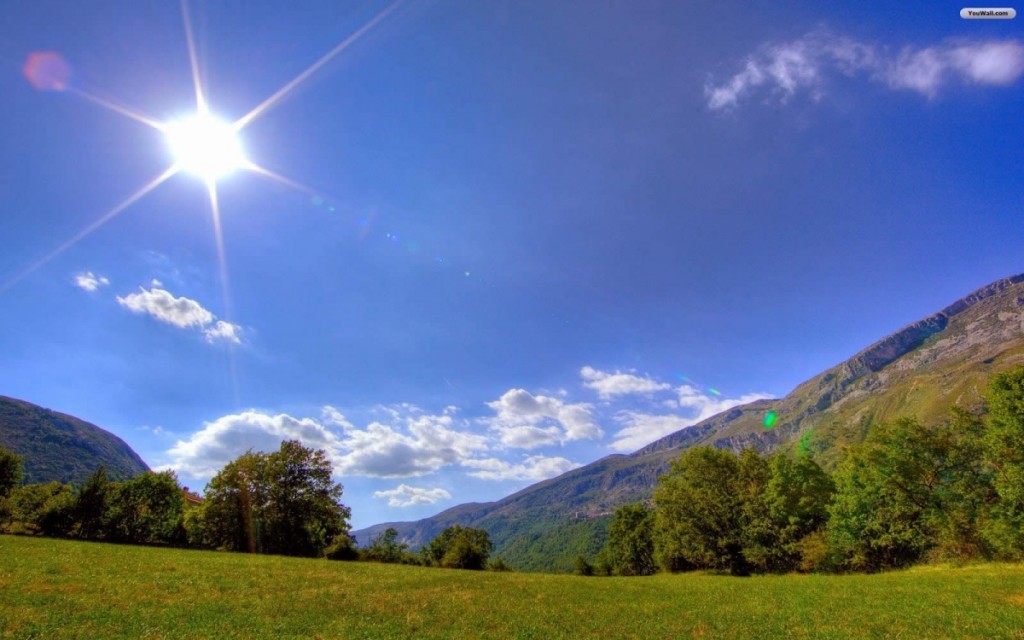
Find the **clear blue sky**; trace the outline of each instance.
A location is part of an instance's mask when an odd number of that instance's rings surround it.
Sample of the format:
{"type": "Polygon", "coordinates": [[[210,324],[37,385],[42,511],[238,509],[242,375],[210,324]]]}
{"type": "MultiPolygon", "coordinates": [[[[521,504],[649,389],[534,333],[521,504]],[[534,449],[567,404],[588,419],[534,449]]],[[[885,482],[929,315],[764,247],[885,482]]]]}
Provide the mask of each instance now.
{"type": "MultiPolygon", "coordinates": [[[[90,420],[122,437],[153,467],[174,467],[185,484],[201,488],[213,470],[248,448],[266,449],[291,436],[330,451],[357,528],[385,520],[417,519],[461,502],[489,500],[610,453],[627,452],[742,399],[779,395],[872,342],[992,280],[1024,270],[1024,19],[967,21],[950,2],[654,2],[411,0],[399,6],[239,132],[250,161],[306,187],[305,191],[244,170],[217,181],[227,279],[223,282],[206,186],[199,178],[180,172],[58,255],[51,254],[175,162],[162,132],[98,104],[98,97],[164,124],[196,111],[182,9],[176,2],[8,2],[0,11],[0,392],[90,420]],[[24,69],[31,53],[58,53],[70,73],[61,91],[53,65],[24,69]]],[[[234,122],[388,7],[376,2],[225,2],[189,3],[198,62],[212,113],[234,122]]]]}

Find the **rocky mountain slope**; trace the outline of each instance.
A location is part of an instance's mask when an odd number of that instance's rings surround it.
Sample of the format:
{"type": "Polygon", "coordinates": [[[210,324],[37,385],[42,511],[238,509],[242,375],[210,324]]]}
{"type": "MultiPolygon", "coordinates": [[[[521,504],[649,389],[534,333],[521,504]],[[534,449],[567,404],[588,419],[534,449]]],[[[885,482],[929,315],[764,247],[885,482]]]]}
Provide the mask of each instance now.
{"type": "Polygon", "coordinates": [[[403,540],[417,547],[453,523],[487,529],[498,553],[522,569],[568,570],[574,555],[558,557],[547,551],[538,555],[529,549],[548,548],[550,539],[566,539],[582,550],[600,545],[601,527],[581,527],[581,520],[607,520],[607,514],[623,503],[650,499],[657,477],[682,450],[698,444],[737,450],[752,447],[764,452],[796,448],[810,451],[826,468],[836,464],[846,446],[862,440],[872,422],[913,415],[928,423],[942,419],[954,403],[968,410],[981,410],[987,379],[993,374],[1024,363],[1024,274],[997,281],[976,291],[931,316],[902,329],[804,383],[782,399],[762,400],[735,408],[660,439],[629,455],[613,455],[531,486],[496,502],[463,504],[416,522],[383,523],[354,533],[364,545],[389,526],[396,528],[403,540]],[[773,410],[778,418],[771,429],[765,427],[765,414],[773,410]],[[585,531],[584,541],[566,532],[579,529],[585,531]]]}
{"type": "Polygon", "coordinates": [[[75,417],[49,410],[24,401],[0,396],[0,445],[22,456],[26,483],[34,483],[54,481],[82,483],[101,465],[105,465],[109,478],[117,480],[132,477],[148,470],[147,464],[123,441],[109,432],[75,417]]]}

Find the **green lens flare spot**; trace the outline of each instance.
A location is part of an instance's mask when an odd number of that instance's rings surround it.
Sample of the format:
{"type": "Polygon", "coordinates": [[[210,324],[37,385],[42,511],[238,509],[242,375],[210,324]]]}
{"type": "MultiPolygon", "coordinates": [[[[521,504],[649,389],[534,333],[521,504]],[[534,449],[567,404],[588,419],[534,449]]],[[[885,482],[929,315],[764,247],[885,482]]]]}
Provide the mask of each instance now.
{"type": "Polygon", "coordinates": [[[774,428],[778,420],[778,415],[775,410],[770,410],[765,414],[764,419],[764,427],[769,430],[774,428]]]}

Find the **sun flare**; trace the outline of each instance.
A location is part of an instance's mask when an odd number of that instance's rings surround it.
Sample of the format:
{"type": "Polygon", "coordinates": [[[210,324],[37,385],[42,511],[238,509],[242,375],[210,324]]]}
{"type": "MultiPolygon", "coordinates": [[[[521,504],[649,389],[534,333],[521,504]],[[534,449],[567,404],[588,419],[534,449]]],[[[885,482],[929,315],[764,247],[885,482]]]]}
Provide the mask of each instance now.
{"type": "Polygon", "coordinates": [[[225,176],[234,170],[244,166],[248,163],[234,127],[208,114],[198,114],[191,117],[170,123],[165,126],[165,135],[177,165],[181,170],[190,173],[208,181],[217,179],[225,176]]]}

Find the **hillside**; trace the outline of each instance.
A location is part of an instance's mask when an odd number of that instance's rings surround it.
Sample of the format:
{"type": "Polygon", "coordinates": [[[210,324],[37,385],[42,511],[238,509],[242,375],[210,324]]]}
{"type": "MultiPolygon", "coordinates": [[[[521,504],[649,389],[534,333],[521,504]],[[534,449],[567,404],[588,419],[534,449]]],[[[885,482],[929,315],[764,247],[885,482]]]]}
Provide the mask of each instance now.
{"type": "Polygon", "coordinates": [[[22,456],[26,482],[33,483],[53,481],[81,483],[100,465],[104,465],[111,480],[130,478],[149,469],[138,455],[123,441],[109,432],[75,417],[49,410],[24,401],[0,396],[0,445],[22,456]]]}
{"type": "Polygon", "coordinates": [[[750,446],[762,452],[796,448],[808,450],[826,467],[834,466],[846,446],[861,441],[871,423],[913,414],[928,423],[943,419],[952,404],[974,411],[983,410],[983,396],[989,376],[1024,363],[1024,274],[997,281],[976,291],[936,313],[881,340],[842,363],[806,381],[780,400],[762,400],[732,409],[656,441],[629,455],[613,455],[531,486],[493,503],[460,505],[418,522],[384,523],[354,533],[363,545],[389,526],[396,528],[403,539],[416,547],[452,524],[484,528],[490,533],[496,552],[518,568],[569,570],[572,558],[554,557],[543,542],[550,538],[565,539],[577,547],[596,542],[573,535],[579,520],[605,515],[623,503],[650,499],[657,477],[682,450],[695,445],[707,445],[739,451],[750,446]],[[763,426],[766,412],[775,411],[779,419],[771,430],[763,426]]]}

